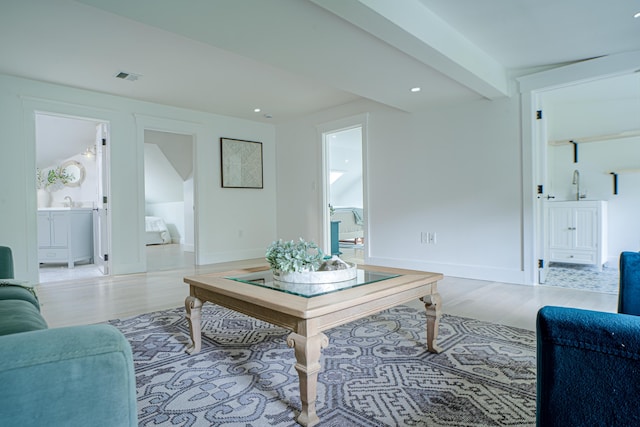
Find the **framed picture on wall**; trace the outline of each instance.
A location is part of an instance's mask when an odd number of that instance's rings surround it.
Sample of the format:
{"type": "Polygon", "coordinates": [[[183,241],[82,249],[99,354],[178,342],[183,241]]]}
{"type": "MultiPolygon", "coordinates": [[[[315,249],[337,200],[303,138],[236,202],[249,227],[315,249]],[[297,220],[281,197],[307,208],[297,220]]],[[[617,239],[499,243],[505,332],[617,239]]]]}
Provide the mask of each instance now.
{"type": "Polygon", "coordinates": [[[220,138],[221,156],[221,183],[223,188],[242,188],[263,189],[263,174],[262,143],[258,142],[227,138],[220,138]]]}

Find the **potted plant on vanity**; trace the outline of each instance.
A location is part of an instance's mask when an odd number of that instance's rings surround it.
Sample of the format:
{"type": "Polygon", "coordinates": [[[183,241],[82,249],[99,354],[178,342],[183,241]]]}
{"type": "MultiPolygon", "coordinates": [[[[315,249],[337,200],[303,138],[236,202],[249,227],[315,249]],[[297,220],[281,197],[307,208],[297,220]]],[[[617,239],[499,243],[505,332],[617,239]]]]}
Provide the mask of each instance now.
{"type": "Polygon", "coordinates": [[[275,280],[296,283],[330,283],[354,279],[356,275],[356,265],[345,262],[336,256],[327,259],[321,249],[313,242],[308,242],[301,238],[297,241],[285,241],[281,239],[272,243],[267,249],[265,257],[271,268],[275,280]]]}
{"type": "Polygon", "coordinates": [[[51,204],[51,193],[59,190],[74,179],[73,175],[68,173],[66,169],[58,168],[51,169],[46,173],[39,168],[36,169],[36,184],[38,199],[38,207],[49,207],[51,204]]]}

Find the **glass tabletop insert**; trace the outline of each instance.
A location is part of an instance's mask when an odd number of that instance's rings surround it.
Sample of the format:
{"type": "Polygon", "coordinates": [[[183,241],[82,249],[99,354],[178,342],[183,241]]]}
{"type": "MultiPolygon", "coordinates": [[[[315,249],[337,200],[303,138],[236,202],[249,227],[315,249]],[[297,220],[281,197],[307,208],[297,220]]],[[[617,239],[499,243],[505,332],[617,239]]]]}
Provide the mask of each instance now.
{"type": "Polygon", "coordinates": [[[298,283],[283,282],[274,279],[271,270],[267,270],[259,272],[231,277],[224,277],[228,279],[267,288],[308,298],[376,282],[396,277],[400,275],[380,272],[368,271],[357,268],[357,276],[355,279],[339,282],[318,284],[298,283]]]}

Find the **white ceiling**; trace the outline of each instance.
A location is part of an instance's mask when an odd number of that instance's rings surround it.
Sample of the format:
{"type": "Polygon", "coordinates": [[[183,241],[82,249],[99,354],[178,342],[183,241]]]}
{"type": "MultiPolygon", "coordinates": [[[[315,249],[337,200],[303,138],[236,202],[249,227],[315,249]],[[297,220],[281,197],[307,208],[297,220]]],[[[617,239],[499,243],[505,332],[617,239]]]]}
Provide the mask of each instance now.
{"type": "Polygon", "coordinates": [[[640,2],[636,0],[540,0],[536,1],[516,0],[419,0],[427,7],[475,43],[489,55],[507,68],[517,69],[567,63],[640,49],[640,19],[634,19],[633,15],[640,10],[640,2]]]}
{"type": "Polygon", "coordinates": [[[537,1],[495,0],[218,0],[39,0],[1,1],[0,11],[0,73],[14,75],[138,99],[255,120],[279,122],[363,98],[409,112],[482,98],[498,98],[509,93],[507,76],[515,70],[536,69],[627,51],[640,50],[640,20],[632,17],[640,8],[638,0],[541,0],[537,1]],[[120,70],[143,75],[135,83],[114,78],[120,70]],[[420,93],[410,93],[409,88],[420,85],[420,93]]]}

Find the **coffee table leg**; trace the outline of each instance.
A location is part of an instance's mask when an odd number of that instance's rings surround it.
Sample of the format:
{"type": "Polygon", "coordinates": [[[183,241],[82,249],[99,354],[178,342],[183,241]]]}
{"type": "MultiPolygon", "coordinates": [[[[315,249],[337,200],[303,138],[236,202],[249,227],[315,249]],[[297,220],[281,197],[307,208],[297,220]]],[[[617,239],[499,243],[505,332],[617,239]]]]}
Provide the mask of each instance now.
{"type": "Polygon", "coordinates": [[[305,337],[296,333],[291,333],[287,338],[287,345],[294,348],[296,360],[295,368],[299,376],[299,380],[301,403],[301,412],[296,421],[303,426],[308,427],[314,426],[319,422],[319,418],[316,413],[317,385],[318,373],[322,367],[319,362],[322,348],[325,348],[328,344],[328,339],[325,334],[321,333],[310,337],[305,337]]]}
{"type": "Polygon", "coordinates": [[[188,296],[185,300],[186,317],[188,321],[190,329],[190,335],[192,343],[187,347],[186,352],[189,354],[197,354],[201,349],[201,314],[202,302],[198,299],[192,296],[188,296]]]}
{"type": "Polygon", "coordinates": [[[439,322],[441,315],[441,296],[436,292],[421,298],[425,305],[427,320],[427,343],[428,351],[432,353],[440,353],[442,350],[436,343],[438,332],[439,322]]]}

